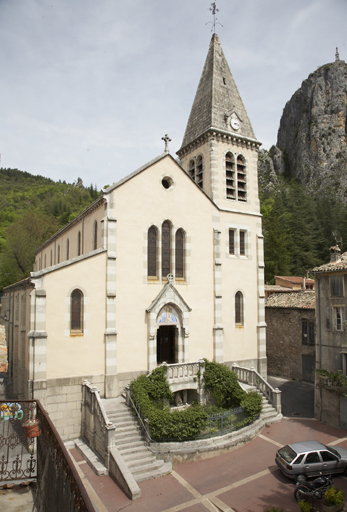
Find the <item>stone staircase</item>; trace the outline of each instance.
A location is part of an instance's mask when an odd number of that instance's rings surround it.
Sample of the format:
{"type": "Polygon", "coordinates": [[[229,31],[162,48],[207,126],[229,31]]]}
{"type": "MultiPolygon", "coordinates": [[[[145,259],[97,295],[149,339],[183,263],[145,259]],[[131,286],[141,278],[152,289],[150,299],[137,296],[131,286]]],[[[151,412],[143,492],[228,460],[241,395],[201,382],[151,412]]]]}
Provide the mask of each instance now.
{"type": "Polygon", "coordinates": [[[144,441],[139,428],[138,423],[131,410],[126,404],[124,397],[120,397],[112,399],[101,399],[109,420],[109,421],[116,425],[115,436],[115,445],[128,467],[137,482],[139,482],[168,474],[172,471],[172,464],[161,460],[157,460],[144,441]]]}
{"type": "Polygon", "coordinates": [[[266,423],[274,423],[280,421],[283,417],[283,415],[278,413],[277,411],[271,404],[259,389],[254,386],[251,386],[244,383],[239,382],[240,386],[247,392],[253,391],[257,391],[262,397],[262,402],[263,408],[260,417],[266,423]]]}

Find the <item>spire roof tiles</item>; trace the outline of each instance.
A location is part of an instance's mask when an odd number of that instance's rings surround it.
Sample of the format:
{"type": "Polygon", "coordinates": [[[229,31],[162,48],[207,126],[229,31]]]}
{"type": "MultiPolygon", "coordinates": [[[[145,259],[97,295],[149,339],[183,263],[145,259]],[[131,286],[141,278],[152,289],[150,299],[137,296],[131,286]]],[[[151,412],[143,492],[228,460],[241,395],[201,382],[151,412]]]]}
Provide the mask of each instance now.
{"type": "Polygon", "coordinates": [[[185,132],[181,149],[191,143],[210,129],[218,130],[239,137],[244,137],[256,141],[255,136],[248,115],[225,57],[217,34],[213,34],[208,53],[200,80],[185,132]],[[240,123],[240,130],[233,130],[230,125],[230,115],[237,116],[240,123]]]}

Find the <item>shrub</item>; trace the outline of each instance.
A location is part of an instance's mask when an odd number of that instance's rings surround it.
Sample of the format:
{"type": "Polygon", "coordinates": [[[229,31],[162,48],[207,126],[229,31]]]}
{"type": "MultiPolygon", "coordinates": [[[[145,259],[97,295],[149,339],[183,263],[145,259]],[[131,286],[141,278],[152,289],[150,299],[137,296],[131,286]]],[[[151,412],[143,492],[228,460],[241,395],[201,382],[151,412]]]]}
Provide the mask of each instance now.
{"type": "Polygon", "coordinates": [[[280,508],[282,509],[278,508],[272,507],[263,512],[284,512],[284,509],[280,508]]]}
{"type": "Polygon", "coordinates": [[[300,501],[298,502],[299,506],[300,512],[314,512],[315,510],[311,505],[311,504],[305,501],[300,501]]]}
{"type": "Polygon", "coordinates": [[[344,493],[340,490],[338,489],[334,486],[330,486],[325,493],[324,496],[328,506],[337,505],[338,505],[344,502],[344,493]]]}
{"type": "Polygon", "coordinates": [[[220,363],[212,362],[205,359],[205,370],[203,376],[206,390],[210,392],[213,399],[218,407],[231,408],[239,406],[245,393],[239,385],[236,374],[224,365],[220,363]]]}

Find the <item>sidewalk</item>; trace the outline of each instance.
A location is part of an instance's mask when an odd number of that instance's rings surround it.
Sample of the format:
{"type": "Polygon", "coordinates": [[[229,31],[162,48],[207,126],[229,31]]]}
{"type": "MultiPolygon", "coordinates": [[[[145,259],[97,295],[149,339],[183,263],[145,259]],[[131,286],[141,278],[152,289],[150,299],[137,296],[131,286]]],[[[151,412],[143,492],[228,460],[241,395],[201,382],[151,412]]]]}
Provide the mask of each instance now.
{"type": "MultiPolygon", "coordinates": [[[[271,507],[283,508],[285,512],[297,512],[298,506],[294,498],[295,483],[282,475],[275,464],[275,454],[278,448],[290,442],[305,439],[315,439],[327,444],[339,445],[347,448],[347,431],[325,425],[313,419],[286,418],[279,423],[266,426],[258,437],[246,444],[225,454],[205,460],[175,465],[172,474],[153,480],[146,481],[139,484],[142,492],[141,498],[133,502],[127,498],[109,476],[97,477],[75,449],[70,450],[71,455],[94,504],[97,512],[119,512],[123,510],[130,512],[206,512],[206,510],[214,512],[262,512],[271,507]]],[[[336,485],[347,493],[347,478],[337,475],[334,479],[336,485]]]]}

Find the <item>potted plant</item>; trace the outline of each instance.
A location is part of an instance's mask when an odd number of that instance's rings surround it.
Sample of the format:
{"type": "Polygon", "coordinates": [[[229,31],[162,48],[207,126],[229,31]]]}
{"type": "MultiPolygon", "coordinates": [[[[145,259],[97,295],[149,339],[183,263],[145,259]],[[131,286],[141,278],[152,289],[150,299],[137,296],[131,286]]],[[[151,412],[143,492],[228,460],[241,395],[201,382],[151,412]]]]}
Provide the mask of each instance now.
{"type": "Polygon", "coordinates": [[[325,493],[324,497],[326,504],[323,504],[323,512],[337,512],[343,510],[344,506],[344,493],[339,489],[334,486],[330,486],[325,493]]]}
{"type": "Polygon", "coordinates": [[[22,424],[27,438],[32,438],[40,436],[41,432],[39,428],[39,420],[35,419],[29,419],[22,424]]]}
{"type": "Polygon", "coordinates": [[[298,501],[299,507],[300,512],[315,512],[316,510],[310,503],[304,500],[298,501]]]}

